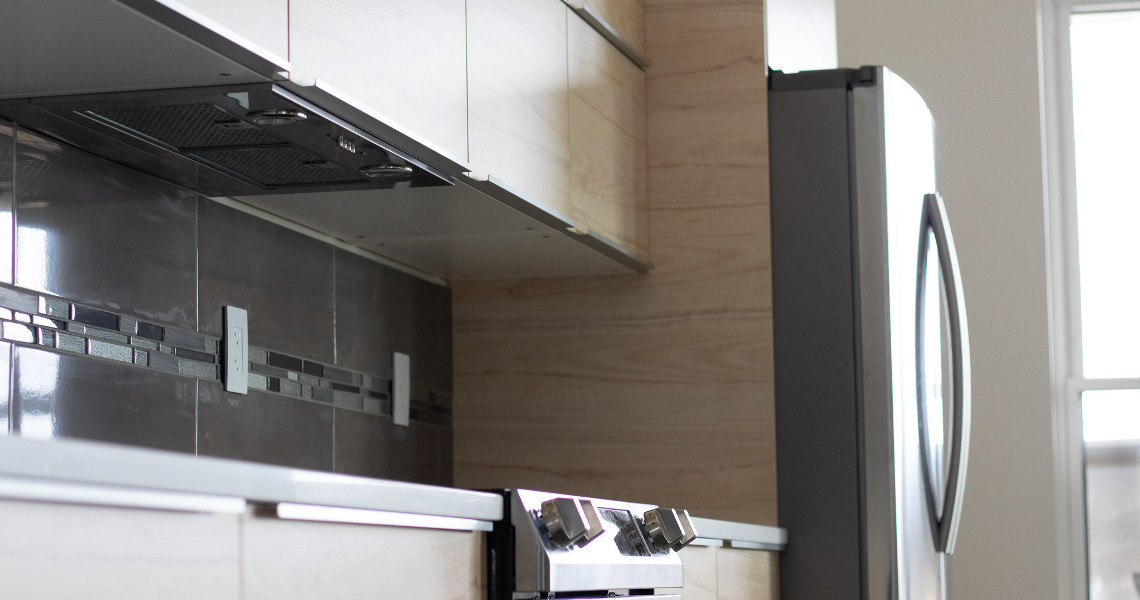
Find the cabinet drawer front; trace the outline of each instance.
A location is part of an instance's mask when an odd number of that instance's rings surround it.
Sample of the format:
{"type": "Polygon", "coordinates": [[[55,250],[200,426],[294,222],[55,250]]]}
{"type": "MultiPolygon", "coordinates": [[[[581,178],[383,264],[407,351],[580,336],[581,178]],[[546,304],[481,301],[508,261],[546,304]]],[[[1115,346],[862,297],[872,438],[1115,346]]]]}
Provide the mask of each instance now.
{"type": "Polygon", "coordinates": [[[248,518],[243,525],[243,583],[245,600],[287,600],[383,598],[414,598],[428,600],[466,600],[485,597],[483,578],[483,534],[477,533],[394,527],[283,521],[269,518],[248,518]]]}
{"type": "Polygon", "coordinates": [[[109,600],[197,599],[232,600],[239,599],[239,516],[201,514],[11,501],[0,501],[0,579],[3,583],[5,597],[22,598],[109,600]]]}

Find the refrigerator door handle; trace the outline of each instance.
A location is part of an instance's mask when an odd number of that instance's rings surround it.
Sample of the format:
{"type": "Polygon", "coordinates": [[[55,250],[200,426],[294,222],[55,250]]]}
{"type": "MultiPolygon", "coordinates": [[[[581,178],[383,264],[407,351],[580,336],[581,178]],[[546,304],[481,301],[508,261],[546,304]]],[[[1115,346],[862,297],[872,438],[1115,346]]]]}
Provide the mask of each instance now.
{"type": "Polygon", "coordinates": [[[916,335],[920,443],[929,517],[936,551],[953,554],[960,518],[969,448],[971,403],[968,331],[960,274],[953,240],[941,198],[936,194],[925,194],[923,202],[919,248],[916,335]],[[952,427],[951,454],[941,517],[936,514],[934,475],[929,458],[929,434],[925,413],[924,350],[923,327],[929,231],[933,235],[942,284],[946,297],[949,322],[952,393],[952,427]]]}

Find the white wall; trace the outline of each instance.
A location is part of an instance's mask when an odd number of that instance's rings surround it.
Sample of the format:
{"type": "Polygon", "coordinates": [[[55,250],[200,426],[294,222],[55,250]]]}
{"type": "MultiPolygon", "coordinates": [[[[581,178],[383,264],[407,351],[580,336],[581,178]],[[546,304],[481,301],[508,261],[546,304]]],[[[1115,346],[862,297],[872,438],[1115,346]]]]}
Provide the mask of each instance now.
{"type": "Polygon", "coordinates": [[[765,38],[767,63],[770,68],[787,72],[837,68],[837,62],[835,0],[765,0],[766,33],[765,38]]]}
{"type": "Polygon", "coordinates": [[[958,247],[970,327],[973,377],[973,439],[958,550],[950,562],[950,595],[956,600],[1044,600],[1063,597],[1058,590],[1056,517],[1053,483],[1045,233],[1036,0],[837,0],[839,65],[885,64],[907,79],[927,100],[938,124],[938,177],[958,247]]]}

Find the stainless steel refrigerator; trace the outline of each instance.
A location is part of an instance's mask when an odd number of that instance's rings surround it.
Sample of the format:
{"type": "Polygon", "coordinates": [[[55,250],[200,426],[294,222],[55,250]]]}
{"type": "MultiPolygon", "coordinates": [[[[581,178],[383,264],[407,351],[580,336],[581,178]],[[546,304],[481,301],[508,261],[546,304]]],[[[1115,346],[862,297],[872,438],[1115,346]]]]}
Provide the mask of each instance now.
{"type": "Polygon", "coordinates": [[[782,600],[938,600],[946,597],[945,555],[953,551],[963,496],[969,438],[970,406],[969,352],[965,309],[953,240],[936,187],[934,121],[923,99],[901,78],[881,66],[787,74],[772,72],[769,82],[774,329],[779,521],[789,532],[789,543],[781,559],[782,600]]]}

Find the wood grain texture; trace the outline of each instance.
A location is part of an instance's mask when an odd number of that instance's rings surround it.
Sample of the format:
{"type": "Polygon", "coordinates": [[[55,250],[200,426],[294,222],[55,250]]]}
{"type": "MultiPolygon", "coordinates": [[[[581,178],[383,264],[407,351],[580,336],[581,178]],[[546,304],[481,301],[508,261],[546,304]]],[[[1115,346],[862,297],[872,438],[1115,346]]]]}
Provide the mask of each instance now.
{"type": "Polygon", "coordinates": [[[570,113],[571,216],[580,227],[592,230],[643,257],[648,257],[648,215],[646,193],[646,118],[644,73],[580,18],[568,18],[570,113]]]}
{"type": "Polygon", "coordinates": [[[684,587],[679,590],[682,600],[717,600],[717,555],[718,547],[710,546],[698,546],[692,545],[685,548],[680,552],[684,567],[684,587]]]}
{"type": "Polygon", "coordinates": [[[646,8],[646,47],[652,63],[647,75],[650,244],[656,269],[647,275],[459,283],[453,287],[455,370],[455,484],[464,487],[529,487],[679,506],[705,517],[776,525],[775,463],[767,163],[767,116],[762,3],[722,1],[650,4],[646,8]]]}
{"type": "Polygon", "coordinates": [[[576,6],[585,5],[612,27],[625,41],[644,54],[645,50],[645,37],[644,0],[571,0],[570,4],[576,6]]]}
{"type": "Polygon", "coordinates": [[[292,63],[295,72],[317,78],[318,84],[338,92],[360,108],[392,126],[460,161],[468,160],[466,17],[464,0],[423,0],[416,2],[389,0],[290,0],[290,16],[292,63]]]}
{"type": "Polygon", "coordinates": [[[483,560],[484,542],[482,533],[376,526],[285,521],[268,518],[247,518],[243,523],[243,600],[287,600],[385,598],[413,598],[425,600],[470,600],[486,597],[483,560]]]}
{"type": "Polygon", "coordinates": [[[568,7],[554,0],[468,0],[469,147],[471,164],[476,172],[497,176],[534,203],[564,215],[570,215],[569,146],[569,97],[566,29],[568,7]]]}
{"type": "Polygon", "coordinates": [[[237,600],[240,596],[239,516],[233,515],[213,515],[12,501],[0,501],[0,580],[5,598],[120,600],[186,599],[237,600]]]}
{"type": "Polygon", "coordinates": [[[717,548],[717,581],[718,597],[723,600],[779,600],[778,572],[778,553],[772,552],[724,548],[717,548]]]}
{"type": "Polygon", "coordinates": [[[159,0],[181,13],[184,7],[211,21],[206,25],[222,34],[223,28],[242,39],[234,39],[241,45],[254,44],[274,55],[280,65],[289,60],[289,0],[245,0],[238,2],[227,0],[159,0]]]}

